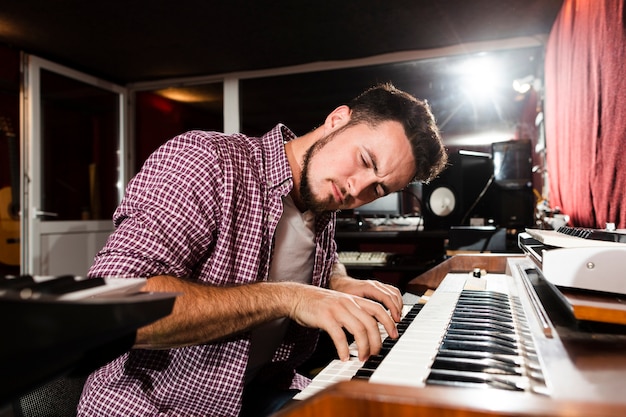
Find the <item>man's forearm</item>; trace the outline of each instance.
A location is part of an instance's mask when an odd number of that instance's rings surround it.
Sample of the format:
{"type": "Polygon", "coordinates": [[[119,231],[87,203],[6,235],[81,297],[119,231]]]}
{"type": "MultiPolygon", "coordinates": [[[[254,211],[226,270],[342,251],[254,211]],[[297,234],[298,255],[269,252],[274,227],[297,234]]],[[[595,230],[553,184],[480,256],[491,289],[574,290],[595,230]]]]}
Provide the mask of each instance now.
{"type": "Polygon", "coordinates": [[[172,313],[168,316],[152,324],[139,329],[134,347],[138,348],[157,349],[172,348],[211,342],[245,331],[261,323],[289,315],[293,289],[289,288],[292,283],[259,283],[229,287],[218,287],[195,283],[168,276],[160,276],[149,278],[144,291],[180,293],[175,302],[172,313]]]}

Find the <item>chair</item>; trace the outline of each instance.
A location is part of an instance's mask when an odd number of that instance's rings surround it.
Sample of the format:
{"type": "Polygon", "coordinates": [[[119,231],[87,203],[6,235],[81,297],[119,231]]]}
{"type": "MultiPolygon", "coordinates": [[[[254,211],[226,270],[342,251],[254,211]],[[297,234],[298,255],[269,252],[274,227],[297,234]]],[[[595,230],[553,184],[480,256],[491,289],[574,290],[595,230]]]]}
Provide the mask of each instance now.
{"type": "Polygon", "coordinates": [[[13,417],[75,417],[77,407],[86,377],[87,376],[64,376],[39,387],[15,400],[13,404],[13,417]]]}

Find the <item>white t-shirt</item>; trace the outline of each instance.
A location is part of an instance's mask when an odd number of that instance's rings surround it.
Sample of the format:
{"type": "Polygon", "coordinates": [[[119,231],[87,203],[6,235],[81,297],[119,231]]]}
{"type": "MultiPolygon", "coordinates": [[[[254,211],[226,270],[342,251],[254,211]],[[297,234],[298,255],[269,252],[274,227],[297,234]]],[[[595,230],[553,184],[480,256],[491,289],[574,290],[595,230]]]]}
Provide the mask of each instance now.
{"type": "MultiPolygon", "coordinates": [[[[304,283],[311,283],[315,252],[314,230],[315,224],[315,215],[309,211],[301,213],[298,209],[289,195],[282,198],[284,207],[282,216],[278,223],[275,235],[275,246],[270,264],[269,281],[288,281],[304,283]]],[[[252,331],[250,353],[248,365],[246,372],[246,382],[252,380],[260,367],[271,360],[274,352],[283,338],[289,322],[285,317],[262,325],[252,331]]]]}

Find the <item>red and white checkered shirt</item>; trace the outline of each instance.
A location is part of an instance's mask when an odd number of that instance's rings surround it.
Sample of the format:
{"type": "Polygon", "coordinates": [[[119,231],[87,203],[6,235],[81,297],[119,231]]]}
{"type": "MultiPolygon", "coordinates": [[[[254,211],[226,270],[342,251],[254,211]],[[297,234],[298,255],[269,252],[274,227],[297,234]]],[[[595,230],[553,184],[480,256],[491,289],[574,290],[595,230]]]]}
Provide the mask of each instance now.
{"type": "MultiPolygon", "coordinates": [[[[292,175],[285,153],[283,143],[296,137],[284,125],[278,125],[261,138],[197,131],[192,131],[173,138],[153,153],[129,185],[124,198],[114,214],[115,231],[97,255],[89,276],[148,277],[162,274],[183,277],[218,286],[249,283],[268,279],[274,232],[282,213],[281,197],[288,194],[293,186],[292,175]]],[[[249,346],[248,334],[234,336],[223,342],[168,350],[131,350],[91,374],[85,386],[78,410],[79,416],[213,416],[237,416],[240,410],[249,346]]],[[[302,327],[292,322],[286,336],[270,363],[259,374],[286,388],[303,388],[309,380],[294,373],[294,367],[308,357],[314,349],[319,330],[302,327]]],[[[313,285],[326,287],[335,257],[334,212],[316,219],[316,248],[313,285]]]]}

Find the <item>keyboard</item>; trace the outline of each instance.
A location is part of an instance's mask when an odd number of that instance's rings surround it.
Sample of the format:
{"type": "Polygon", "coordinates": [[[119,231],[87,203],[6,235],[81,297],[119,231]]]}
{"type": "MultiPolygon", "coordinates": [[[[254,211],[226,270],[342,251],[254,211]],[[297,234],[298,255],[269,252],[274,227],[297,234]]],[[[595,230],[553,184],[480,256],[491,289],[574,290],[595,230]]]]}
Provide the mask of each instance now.
{"type": "Polygon", "coordinates": [[[623,247],[626,242],[626,234],[619,232],[612,232],[596,230],[592,231],[588,229],[567,229],[561,228],[557,230],[547,230],[527,228],[526,233],[541,244],[561,248],[590,247],[607,247],[611,246],[618,247],[623,247]]]}
{"type": "MultiPolygon", "coordinates": [[[[349,345],[350,357],[349,361],[342,361],[338,359],[333,360],[315,377],[307,388],[294,397],[295,400],[303,400],[321,391],[331,385],[335,383],[352,379],[359,371],[363,366],[365,362],[358,359],[358,347],[355,341],[349,345]]],[[[408,321],[414,318],[416,314],[410,314],[415,309],[415,305],[411,305],[405,304],[402,311],[402,323],[398,325],[399,334],[402,334],[402,327],[408,326],[408,321]]],[[[379,330],[381,334],[381,340],[383,343],[383,349],[389,349],[386,344],[388,344],[388,335],[383,326],[379,324],[379,330]]]]}
{"type": "Polygon", "coordinates": [[[533,261],[526,256],[492,257],[458,255],[409,285],[417,291],[423,282],[435,283],[437,290],[419,297],[417,302],[403,295],[404,303],[419,308],[415,317],[405,320],[406,314],[398,325],[399,339],[384,339],[380,353],[363,362],[354,357],[344,362],[336,359],[318,373],[307,387],[294,397],[295,409],[309,415],[322,414],[338,404],[346,410],[364,410],[371,415],[424,415],[445,412],[449,415],[504,415],[514,409],[538,415],[557,415],[560,409],[581,410],[580,416],[589,415],[604,407],[610,407],[602,415],[623,416],[626,400],[622,383],[626,377],[626,333],[623,327],[589,321],[618,316],[623,306],[616,297],[601,302],[595,297],[588,298],[577,295],[575,304],[571,304],[547,282],[533,261]],[[574,317],[567,312],[573,307],[577,310],[607,309],[595,317],[574,317]],[[476,264],[490,269],[479,278],[473,276],[472,271],[476,264]],[[495,265],[498,258],[506,258],[506,264],[495,265]],[[449,403],[437,402],[437,398],[453,399],[449,403]]]}
{"type": "Polygon", "coordinates": [[[146,282],[145,278],[86,278],[72,275],[56,276],[0,276],[0,333],[3,341],[0,346],[0,405],[25,394],[34,388],[59,376],[71,373],[86,375],[94,369],[132,347],[137,329],[170,314],[177,294],[146,292],[140,291],[146,282]]]}
{"type": "Polygon", "coordinates": [[[84,277],[72,275],[52,276],[42,276],[23,275],[19,276],[0,276],[0,299],[41,300],[41,299],[58,301],[85,300],[91,298],[125,296],[139,291],[145,284],[146,278],[95,278],[89,279],[84,277]]]}
{"type": "Polygon", "coordinates": [[[611,230],[591,229],[587,228],[563,226],[557,229],[557,232],[560,233],[571,236],[579,237],[585,239],[590,239],[600,241],[626,243],[626,235],[625,231],[611,230]]]}
{"type": "Polygon", "coordinates": [[[382,266],[386,265],[392,255],[391,253],[385,252],[377,252],[379,251],[371,252],[347,251],[338,252],[339,260],[341,263],[347,266],[382,266]]]}
{"type": "Polygon", "coordinates": [[[599,292],[619,294],[626,295],[626,282],[623,278],[623,272],[626,268],[626,242],[622,242],[622,236],[626,234],[616,231],[615,232],[585,229],[563,229],[555,230],[528,229],[518,235],[518,245],[541,269],[543,274],[548,281],[557,287],[599,292]]]}
{"type": "MultiPolygon", "coordinates": [[[[485,278],[475,278],[466,273],[449,273],[434,293],[425,294],[417,304],[403,306],[402,321],[397,325],[399,339],[391,339],[381,332],[383,343],[381,351],[363,363],[353,356],[347,361],[334,360],[315,377],[307,388],[295,396],[294,400],[303,400],[337,382],[353,379],[365,380],[373,383],[397,385],[423,388],[430,385],[440,385],[453,387],[490,388],[522,392],[545,393],[547,389],[532,337],[529,331],[525,313],[519,301],[518,284],[510,277],[503,274],[490,274],[485,278]]],[[[350,345],[351,356],[356,353],[356,347],[350,345]]]]}

